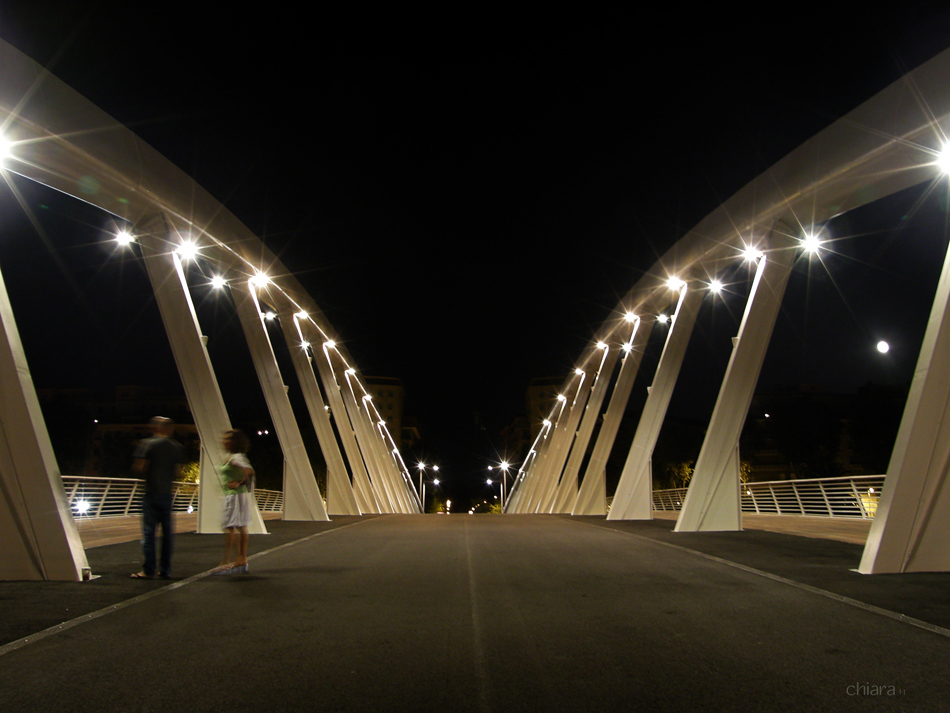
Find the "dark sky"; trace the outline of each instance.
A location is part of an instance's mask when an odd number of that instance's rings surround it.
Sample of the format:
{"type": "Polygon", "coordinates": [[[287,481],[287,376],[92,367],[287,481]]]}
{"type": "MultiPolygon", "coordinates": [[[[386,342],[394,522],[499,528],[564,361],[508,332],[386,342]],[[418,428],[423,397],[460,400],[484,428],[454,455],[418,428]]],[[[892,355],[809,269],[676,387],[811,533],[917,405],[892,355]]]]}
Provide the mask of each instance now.
{"type": "MultiPolygon", "coordinates": [[[[626,15],[576,10],[560,15],[460,6],[435,11],[286,9],[285,3],[221,13],[195,9],[200,3],[41,2],[0,4],[0,37],[21,49],[141,136],[201,183],[264,240],[298,276],[344,338],[363,373],[401,377],[426,434],[426,455],[461,473],[490,456],[500,428],[521,411],[531,377],[567,374],[586,341],[631,284],[681,235],[731,194],[806,139],[942,48],[950,13],[939,2],[835,13],[819,6],[732,13],[675,6],[626,15]]],[[[782,347],[787,371],[765,370],[773,381],[905,379],[920,341],[891,373],[869,359],[867,375],[847,363],[829,376],[822,324],[855,329],[849,347],[860,362],[875,332],[862,297],[885,266],[892,279],[909,279],[888,253],[903,237],[914,196],[908,195],[860,231],[878,234],[878,242],[841,241],[833,275],[801,266],[789,289],[808,310],[786,317],[782,347]]],[[[91,237],[63,247],[53,280],[68,285],[69,265],[96,264],[98,272],[121,275],[123,293],[111,277],[101,299],[122,304],[121,320],[129,318],[129,296],[145,275],[130,262],[120,268],[91,237]]],[[[139,327],[98,318],[88,281],[77,278],[74,293],[90,300],[84,318],[97,319],[114,361],[139,327]]],[[[696,340],[726,341],[716,352],[723,367],[742,301],[701,319],[696,340]]],[[[942,234],[930,240],[942,251],[942,234]]]]}

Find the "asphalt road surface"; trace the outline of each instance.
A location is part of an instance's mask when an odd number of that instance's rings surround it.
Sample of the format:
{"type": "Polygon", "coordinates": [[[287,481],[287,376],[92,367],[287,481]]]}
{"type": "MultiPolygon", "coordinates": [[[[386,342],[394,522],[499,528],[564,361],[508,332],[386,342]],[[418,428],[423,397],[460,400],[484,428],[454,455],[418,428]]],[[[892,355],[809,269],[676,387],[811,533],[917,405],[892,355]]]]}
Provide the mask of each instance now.
{"type": "Polygon", "coordinates": [[[216,536],[181,535],[176,539],[175,582],[128,580],[141,561],[136,542],[89,549],[96,580],[88,583],[0,583],[0,710],[7,711],[792,711],[945,711],[950,700],[950,575],[863,576],[851,571],[860,557],[861,545],[759,531],[704,534],[672,533],[672,522],[608,523],[600,518],[459,515],[338,518],[331,523],[267,523],[273,534],[253,538],[250,575],[209,576],[223,542],[216,536]]]}

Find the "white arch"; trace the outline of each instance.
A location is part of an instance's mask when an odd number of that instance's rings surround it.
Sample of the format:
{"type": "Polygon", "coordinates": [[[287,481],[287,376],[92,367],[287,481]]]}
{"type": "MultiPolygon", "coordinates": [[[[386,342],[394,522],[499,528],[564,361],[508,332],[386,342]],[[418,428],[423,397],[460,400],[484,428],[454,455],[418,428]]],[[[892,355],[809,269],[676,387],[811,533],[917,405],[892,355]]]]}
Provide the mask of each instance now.
{"type": "MultiPolygon", "coordinates": [[[[202,259],[213,263],[232,280],[244,282],[260,271],[270,276],[269,284],[259,289],[263,299],[287,321],[306,311],[309,332],[318,332],[322,339],[335,341],[339,355],[351,369],[356,365],[323,313],[292,274],[248,228],[198,184],[130,131],[13,47],[0,40],[0,136],[11,143],[10,155],[2,160],[2,171],[18,174],[99,207],[133,226],[147,227],[152,251],[175,235],[189,234],[200,242],[202,259]],[[162,225],[161,234],[155,233],[155,225],[162,225]]],[[[77,579],[87,565],[72,519],[64,502],[59,476],[41,417],[30,429],[32,445],[14,443],[11,452],[0,451],[0,502],[12,515],[4,521],[20,523],[17,527],[0,526],[0,541],[13,556],[5,555],[0,566],[0,578],[77,579]],[[45,474],[38,492],[36,472],[45,474]],[[56,513],[41,522],[37,513],[56,513]]],[[[7,432],[14,423],[29,424],[25,414],[39,414],[31,381],[18,380],[15,397],[5,398],[0,407],[0,426],[7,432]]],[[[302,499],[298,511],[318,520],[327,516],[308,467],[292,467],[291,477],[302,499]]],[[[1,380],[12,385],[9,374],[28,374],[10,309],[2,309],[7,355],[1,380]]],[[[203,443],[216,453],[220,425],[228,420],[219,396],[211,393],[205,426],[198,424],[203,443]]],[[[201,343],[189,338],[193,344],[187,350],[174,350],[180,371],[190,367],[180,359],[201,360],[201,343]]],[[[285,413],[280,384],[275,384],[267,406],[285,413]]],[[[259,373],[271,370],[266,347],[254,351],[259,373]]],[[[200,388],[212,391],[209,378],[202,379],[200,388]]],[[[337,486],[346,481],[337,474],[333,481],[337,486]]],[[[402,496],[409,510],[414,498],[402,496]]],[[[274,422],[287,421],[278,413],[274,422]]],[[[300,437],[280,440],[295,443],[300,437]]],[[[178,338],[168,329],[171,341],[178,338]]]]}
{"type": "MultiPolygon", "coordinates": [[[[842,213],[941,176],[937,163],[950,128],[950,49],[911,72],[809,140],[744,187],[675,243],[625,295],[577,362],[582,367],[596,356],[596,342],[605,342],[623,323],[624,313],[656,314],[663,305],[666,277],[699,271],[716,274],[719,266],[738,259],[744,248],[772,235],[785,244],[842,213]]],[[[950,264],[946,262],[876,518],[870,534],[861,572],[950,571],[950,488],[945,487],[950,469],[950,372],[950,264]]],[[[708,436],[703,448],[717,471],[711,478],[694,478],[693,487],[738,488],[738,472],[734,483],[721,481],[722,474],[736,465],[735,448],[748,408],[747,385],[725,380],[716,410],[732,411],[726,424],[708,436]]],[[[691,498],[703,512],[682,515],[677,529],[720,529],[727,518],[707,520],[707,511],[714,510],[711,491],[691,498]]],[[[774,318],[771,307],[755,320],[755,331],[770,332],[774,318]]],[[[763,355],[767,339],[751,348],[752,364],[763,355]]],[[[518,487],[531,486],[529,478],[523,478],[518,487]]]]}

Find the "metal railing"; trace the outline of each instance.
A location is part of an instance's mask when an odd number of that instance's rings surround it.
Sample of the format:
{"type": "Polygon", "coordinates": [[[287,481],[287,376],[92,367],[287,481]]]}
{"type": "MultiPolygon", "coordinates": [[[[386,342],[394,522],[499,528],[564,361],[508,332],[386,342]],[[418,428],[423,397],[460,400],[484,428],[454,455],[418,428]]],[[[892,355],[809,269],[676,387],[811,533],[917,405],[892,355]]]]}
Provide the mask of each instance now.
{"type": "MultiPolygon", "coordinates": [[[[86,519],[130,516],[141,513],[142,495],[144,491],[144,480],[132,479],[62,475],[62,481],[73,517],[86,519]]],[[[174,482],[173,487],[173,512],[184,513],[196,512],[198,507],[198,487],[196,483],[174,482]]],[[[264,512],[281,512],[283,505],[283,492],[258,488],[254,491],[259,511],[264,512]]]]}
{"type": "MultiPolygon", "coordinates": [[[[837,518],[872,519],[875,515],[885,476],[880,475],[760,482],[742,484],[741,509],[743,513],[756,514],[799,515],[837,518]]],[[[683,489],[653,490],[653,509],[657,511],[679,511],[688,489],[683,489]]]]}

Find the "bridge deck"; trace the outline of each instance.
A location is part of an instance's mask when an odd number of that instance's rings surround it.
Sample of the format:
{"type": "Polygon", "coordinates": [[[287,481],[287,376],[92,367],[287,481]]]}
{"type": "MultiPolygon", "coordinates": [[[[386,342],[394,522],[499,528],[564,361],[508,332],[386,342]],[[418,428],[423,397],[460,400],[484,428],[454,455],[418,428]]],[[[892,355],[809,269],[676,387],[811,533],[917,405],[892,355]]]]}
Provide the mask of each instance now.
{"type": "Polygon", "coordinates": [[[252,538],[251,575],[230,577],[205,576],[218,559],[222,538],[184,533],[176,539],[176,582],[138,582],[127,578],[141,560],[137,541],[87,550],[98,579],[85,584],[0,582],[0,710],[370,710],[506,711],[717,710],[944,710],[950,689],[946,662],[950,644],[950,574],[863,577],[853,572],[863,548],[851,543],[752,530],[741,533],[673,534],[671,521],[608,523],[602,519],[543,516],[393,516],[337,519],[327,524],[269,522],[273,534],[252,538]]]}

